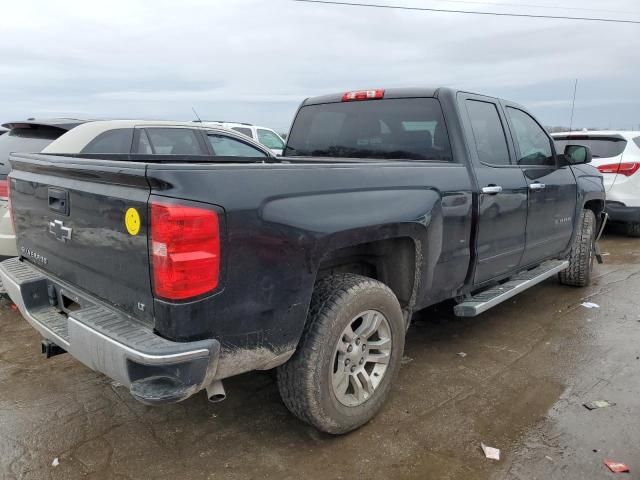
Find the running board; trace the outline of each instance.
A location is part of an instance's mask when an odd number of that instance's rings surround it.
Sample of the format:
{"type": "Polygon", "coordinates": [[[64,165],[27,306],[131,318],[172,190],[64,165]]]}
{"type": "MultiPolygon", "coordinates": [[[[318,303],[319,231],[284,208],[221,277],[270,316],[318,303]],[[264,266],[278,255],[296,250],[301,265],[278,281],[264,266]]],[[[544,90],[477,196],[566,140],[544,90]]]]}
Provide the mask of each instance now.
{"type": "Polygon", "coordinates": [[[461,317],[471,317],[476,316],[550,277],[567,268],[570,263],[566,260],[555,260],[548,261],[533,269],[521,272],[510,278],[507,282],[480,292],[455,306],[454,311],[455,315],[461,317]]]}

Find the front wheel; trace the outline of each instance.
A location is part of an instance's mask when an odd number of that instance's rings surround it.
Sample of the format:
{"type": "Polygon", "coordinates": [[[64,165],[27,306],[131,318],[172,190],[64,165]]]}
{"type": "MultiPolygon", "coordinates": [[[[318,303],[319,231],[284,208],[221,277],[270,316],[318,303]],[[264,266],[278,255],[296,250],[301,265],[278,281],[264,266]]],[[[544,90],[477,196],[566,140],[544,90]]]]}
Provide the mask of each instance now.
{"type": "Polygon", "coordinates": [[[570,267],[559,273],[559,279],[562,284],[583,287],[589,285],[593,268],[594,258],[594,246],[596,230],[596,221],[594,211],[586,209],[581,211],[580,221],[577,227],[578,229],[568,258],[570,267]]]}
{"type": "Polygon", "coordinates": [[[278,368],[278,385],[283,402],[294,415],[322,431],[333,434],[342,434],[355,429],[367,422],[378,412],[386,399],[399,370],[404,347],[404,321],[400,305],[395,295],[386,285],[370,278],[352,274],[341,274],[322,279],[316,284],[306,325],[296,353],[288,362],[278,368]]]}

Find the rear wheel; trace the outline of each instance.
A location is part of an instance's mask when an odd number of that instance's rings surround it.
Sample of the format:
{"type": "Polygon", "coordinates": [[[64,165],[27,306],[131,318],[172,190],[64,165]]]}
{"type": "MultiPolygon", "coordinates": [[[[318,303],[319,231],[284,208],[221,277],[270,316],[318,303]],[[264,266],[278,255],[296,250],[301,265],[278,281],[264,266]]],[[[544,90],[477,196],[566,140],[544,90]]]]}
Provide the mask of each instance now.
{"type": "Polygon", "coordinates": [[[283,401],[289,410],[300,419],[327,433],[340,434],[356,429],[371,419],[383,405],[399,369],[404,347],[404,320],[398,300],[386,285],[370,278],[351,274],[329,276],[316,284],[306,325],[296,353],[289,361],[278,369],[278,384],[283,401]]]}
{"type": "Polygon", "coordinates": [[[633,223],[628,223],[627,226],[627,235],[633,237],[640,237],[640,223],[635,222],[633,223]]]}
{"type": "Polygon", "coordinates": [[[560,282],[566,285],[577,286],[583,287],[589,285],[594,261],[594,246],[596,227],[595,213],[592,210],[584,209],[581,214],[577,232],[568,258],[570,267],[559,273],[559,278],[560,282]]]}

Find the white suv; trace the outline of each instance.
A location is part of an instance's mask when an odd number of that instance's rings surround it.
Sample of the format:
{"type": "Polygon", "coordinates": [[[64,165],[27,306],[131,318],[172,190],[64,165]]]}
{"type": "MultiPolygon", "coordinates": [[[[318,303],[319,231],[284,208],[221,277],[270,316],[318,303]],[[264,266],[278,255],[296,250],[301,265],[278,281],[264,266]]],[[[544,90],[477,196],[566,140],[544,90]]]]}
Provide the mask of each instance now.
{"type": "Polygon", "coordinates": [[[257,142],[265,146],[278,156],[282,155],[285,143],[278,133],[271,129],[266,127],[252,125],[247,123],[239,123],[219,121],[202,121],[201,123],[206,126],[220,126],[227,129],[230,129],[245,135],[257,142]]]}
{"type": "Polygon", "coordinates": [[[574,132],[556,133],[551,134],[556,143],[558,151],[562,151],[567,144],[587,145],[591,150],[593,158],[592,163],[603,175],[607,198],[606,205],[610,221],[626,224],[627,232],[630,236],[640,237],[640,131],[578,131],[574,132]]]}

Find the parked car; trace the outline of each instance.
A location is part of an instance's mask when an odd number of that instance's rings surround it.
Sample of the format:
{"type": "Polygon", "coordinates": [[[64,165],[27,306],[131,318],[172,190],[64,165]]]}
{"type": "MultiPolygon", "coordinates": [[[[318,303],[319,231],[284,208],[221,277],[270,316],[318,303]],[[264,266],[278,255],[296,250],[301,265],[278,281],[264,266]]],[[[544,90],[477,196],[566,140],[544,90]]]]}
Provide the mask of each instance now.
{"type": "Polygon", "coordinates": [[[9,130],[0,127],[0,136],[6,133],[9,130]]]}
{"type": "Polygon", "coordinates": [[[241,134],[217,126],[197,126],[190,122],[155,121],[141,120],[106,120],[87,123],[68,133],[46,147],[41,153],[52,154],[79,155],[84,156],[96,154],[112,155],[131,154],[152,156],[156,158],[167,155],[169,159],[176,159],[179,154],[185,159],[192,157],[240,157],[259,158],[268,160],[275,156],[269,149],[241,134]]]}
{"type": "Polygon", "coordinates": [[[214,126],[221,126],[224,128],[230,129],[243,134],[251,138],[255,141],[260,143],[270,149],[278,156],[282,154],[285,143],[281,136],[273,130],[267,127],[257,126],[246,123],[242,123],[219,121],[202,121],[203,125],[214,126]]]}
{"type": "Polygon", "coordinates": [[[607,211],[611,221],[624,224],[628,235],[640,238],[640,131],[577,131],[551,134],[560,149],[569,144],[579,144],[588,146],[592,151],[593,163],[603,175],[607,198],[607,211]]]}
{"type": "Polygon", "coordinates": [[[8,199],[7,190],[7,178],[10,168],[8,159],[11,152],[39,152],[50,143],[71,129],[83,122],[83,120],[73,119],[59,119],[37,120],[31,120],[7,123],[2,126],[8,129],[6,134],[0,136],[0,258],[7,258],[17,255],[15,236],[7,206],[8,199]]]}
{"type": "Polygon", "coordinates": [[[65,352],[126,386],[135,398],[147,404],[178,402],[204,389],[212,402],[225,397],[221,380],[252,370],[277,369],[277,381],[284,403],[297,417],[328,433],[341,434],[363,425],[382,407],[400,368],[405,337],[413,311],[453,298],[457,316],[475,316],[554,275],[567,285],[584,286],[590,283],[597,240],[605,220],[602,175],[591,165],[589,148],[570,145],[559,155],[549,135],[524,108],[513,103],[450,89],[417,88],[350,92],[307,99],[299,108],[282,158],[254,153],[236,158],[193,155],[197,145],[214,145],[217,134],[191,127],[157,135],[153,126],[126,131],[124,146],[132,139],[135,153],[65,155],[62,145],[95,127],[82,125],[49,147],[46,154],[12,154],[11,203],[21,257],[0,262],[0,276],[22,315],[44,336],[43,351],[50,355],[65,352]],[[177,135],[185,139],[171,144],[163,139],[177,135]]]}

